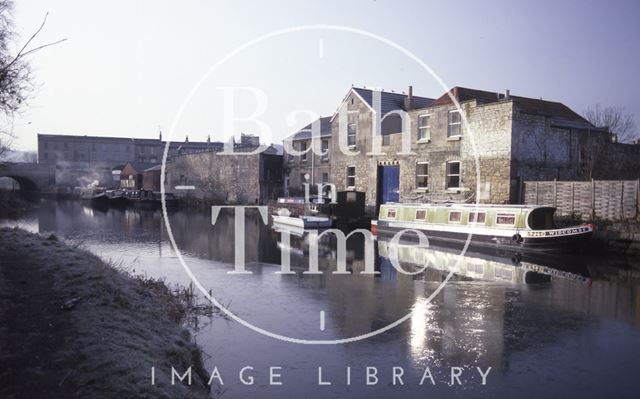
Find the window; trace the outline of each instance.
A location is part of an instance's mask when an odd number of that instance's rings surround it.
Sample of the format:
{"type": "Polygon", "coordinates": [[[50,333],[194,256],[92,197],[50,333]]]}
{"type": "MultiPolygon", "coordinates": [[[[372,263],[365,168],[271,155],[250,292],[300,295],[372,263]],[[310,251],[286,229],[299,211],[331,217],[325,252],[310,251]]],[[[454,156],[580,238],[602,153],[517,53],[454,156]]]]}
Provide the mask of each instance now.
{"type": "Polygon", "coordinates": [[[469,214],[469,223],[472,224],[484,224],[486,220],[486,212],[482,212],[472,211],[469,214]]]}
{"type": "Polygon", "coordinates": [[[322,183],[328,183],[329,180],[328,173],[324,172],[322,174],[322,183]]]}
{"type": "Polygon", "coordinates": [[[355,188],[355,166],[349,166],[347,167],[346,180],[346,184],[347,188],[355,188]]]}
{"type": "Polygon", "coordinates": [[[460,161],[450,161],[446,163],[446,184],[445,189],[455,189],[460,188],[460,161]]]}
{"type": "Polygon", "coordinates": [[[458,223],[461,221],[461,211],[450,211],[449,214],[449,222],[453,222],[458,223]]]}
{"type": "Polygon", "coordinates": [[[426,220],[426,210],[416,210],[415,216],[415,220],[426,220]]]}
{"type": "Polygon", "coordinates": [[[382,137],[382,144],[383,146],[387,146],[390,145],[390,135],[388,134],[383,134],[382,137]]]}
{"type": "Polygon", "coordinates": [[[428,168],[429,166],[428,162],[418,162],[416,165],[416,189],[428,189],[428,182],[429,172],[428,168]]]}
{"type": "Polygon", "coordinates": [[[321,161],[325,162],[329,160],[329,142],[327,139],[323,139],[321,142],[321,150],[322,154],[321,161]]]}
{"type": "Polygon", "coordinates": [[[356,146],[357,126],[357,116],[358,116],[357,112],[351,112],[348,114],[347,137],[347,142],[348,146],[356,146]]]}
{"type": "Polygon", "coordinates": [[[418,141],[428,141],[430,138],[429,123],[430,115],[419,115],[418,118],[418,135],[417,137],[418,141]]]}
{"type": "Polygon", "coordinates": [[[458,110],[450,111],[448,115],[448,137],[462,136],[461,123],[461,116],[458,110]]]}
{"type": "Polygon", "coordinates": [[[69,148],[68,147],[68,143],[67,142],[63,142],[65,143],[63,144],[65,149],[69,148]]]}
{"type": "Polygon", "coordinates": [[[509,225],[513,226],[515,223],[515,218],[516,220],[515,214],[507,213],[497,213],[496,218],[496,224],[499,225],[509,225]]]}
{"type": "Polygon", "coordinates": [[[395,219],[396,217],[396,209],[391,208],[393,209],[387,209],[387,218],[391,219],[395,219]]]}
{"type": "Polygon", "coordinates": [[[44,155],[44,159],[48,159],[48,153],[45,152],[44,155]]]}
{"type": "MultiPolygon", "coordinates": [[[[308,150],[307,149],[307,145],[306,141],[304,141],[300,143],[300,152],[308,150]]],[[[307,153],[305,152],[302,154],[301,155],[301,162],[306,162],[307,160],[307,153]]]]}
{"type": "Polygon", "coordinates": [[[47,149],[48,149],[48,144],[46,141],[44,144],[44,148],[47,149]]]}

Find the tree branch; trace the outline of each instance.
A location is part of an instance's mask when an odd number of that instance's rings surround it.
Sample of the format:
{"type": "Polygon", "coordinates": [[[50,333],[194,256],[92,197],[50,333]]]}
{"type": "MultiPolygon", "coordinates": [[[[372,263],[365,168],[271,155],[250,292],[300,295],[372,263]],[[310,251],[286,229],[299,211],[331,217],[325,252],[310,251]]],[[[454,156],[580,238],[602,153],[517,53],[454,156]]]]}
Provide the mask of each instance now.
{"type": "Polygon", "coordinates": [[[47,12],[41,24],[38,28],[30,37],[23,46],[11,62],[4,66],[0,69],[0,73],[3,73],[7,70],[18,61],[25,56],[39,50],[53,45],[58,44],[67,40],[66,38],[54,42],[39,46],[33,49],[25,51],[29,45],[42,30],[46,23],[49,12],[47,12]]]}

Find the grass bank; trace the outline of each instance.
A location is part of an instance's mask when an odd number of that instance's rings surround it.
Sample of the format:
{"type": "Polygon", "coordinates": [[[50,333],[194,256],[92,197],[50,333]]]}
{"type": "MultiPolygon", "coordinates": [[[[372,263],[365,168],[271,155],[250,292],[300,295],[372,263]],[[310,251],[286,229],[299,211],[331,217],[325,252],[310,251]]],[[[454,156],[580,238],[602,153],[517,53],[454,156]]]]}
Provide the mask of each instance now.
{"type": "Polygon", "coordinates": [[[0,398],[60,397],[123,398],[204,398],[210,395],[206,384],[208,377],[202,365],[201,353],[182,323],[187,308],[164,283],[155,280],[131,277],[107,264],[91,253],[65,245],[54,236],[43,237],[20,229],[0,229],[0,398]],[[180,383],[171,386],[171,377],[156,373],[156,385],[151,385],[151,367],[166,371],[174,367],[181,372],[191,366],[193,370],[191,387],[180,383]]]}

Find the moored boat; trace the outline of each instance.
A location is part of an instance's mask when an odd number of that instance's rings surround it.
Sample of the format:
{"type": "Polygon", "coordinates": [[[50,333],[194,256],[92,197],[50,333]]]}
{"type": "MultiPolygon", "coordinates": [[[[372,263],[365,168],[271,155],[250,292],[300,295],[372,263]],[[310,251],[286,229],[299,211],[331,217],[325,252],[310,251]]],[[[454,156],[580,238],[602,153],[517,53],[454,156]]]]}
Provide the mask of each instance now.
{"type": "Polygon", "coordinates": [[[332,221],[329,217],[317,216],[289,216],[273,215],[274,226],[275,224],[291,226],[295,228],[300,228],[304,229],[309,228],[328,228],[332,226],[332,221]]]}
{"type": "MultiPolygon", "coordinates": [[[[403,230],[416,230],[422,232],[429,240],[443,244],[464,245],[467,241],[471,246],[490,247],[500,247],[524,251],[571,252],[583,245],[591,238],[594,228],[592,224],[584,224],[562,228],[556,226],[554,220],[555,208],[545,206],[511,205],[433,204],[410,204],[388,203],[380,206],[379,218],[372,226],[373,234],[386,235],[394,235],[403,230]]],[[[417,234],[406,232],[400,238],[405,241],[418,239],[417,234]]]]}
{"type": "Polygon", "coordinates": [[[106,190],[105,194],[108,199],[109,206],[118,207],[126,207],[128,203],[126,196],[124,195],[124,191],[115,189],[113,190],[106,190]]]}
{"type": "Polygon", "coordinates": [[[107,206],[109,200],[106,194],[106,190],[101,187],[89,187],[87,188],[83,188],[80,193],[80,197],[81,199],[90,201],[92,205],[97,206],[107,206]]]}

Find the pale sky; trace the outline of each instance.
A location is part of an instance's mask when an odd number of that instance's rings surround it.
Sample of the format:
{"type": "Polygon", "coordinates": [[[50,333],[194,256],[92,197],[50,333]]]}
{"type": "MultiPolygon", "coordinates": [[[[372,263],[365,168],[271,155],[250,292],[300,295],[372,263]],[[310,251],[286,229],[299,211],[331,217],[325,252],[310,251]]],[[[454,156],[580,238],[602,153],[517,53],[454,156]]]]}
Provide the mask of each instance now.
{"type": "MultiPolygon", "coordinates": [[[[624,107],[639,119],[640,59],[640,2],[631,1],[387,1],[167,1],[147,0],[93,1],[53,1],[17,0],[14,24],[24,40],[36,29],[47,11],[49,20],[36,45],[67,37],[68,41],[37,53],[31,58],[38,89],[28,107],[15,121],[16,149],[35,150],[37,133],[77,134],[155,138],[161,125],[166,137],[188,93],[206,72],[227,54],[250,40],[280,29],[306,25],[338,25],[365,30],[399,44],[427,63],[448,86],[462,86],[495,91],[510,89],[512,94],[561,101],[578,112],[595,103],[624,107]]],[[[401,91],[413,84],[415,94],[435,98],[444,92],[434,78],[403,54],[387,45],[354,33],[330,30],[307,30],[274,37],[247,48],[211,74],[195,94],[177,124],[176,139],[204,140],[208,134],[219,140],[223,138],[221,87],[246,86],[258,88],[267,95],[266,111],[260,117],[272,130],[271,139],[277,142],[308,122],[302,117],[288,125],[286,115],[297,109],[308,109],[322,115],[332,115],[352,84],[401,91]]],[[[238,114],[254,112],[257,101],[246,92],[236,100],[238,114]]],[[[237,125],[235,131],[255,132],[256,126],[248,123],[237,125]]]]}

